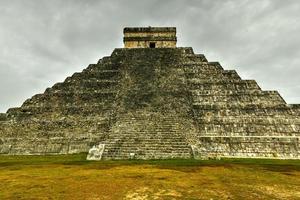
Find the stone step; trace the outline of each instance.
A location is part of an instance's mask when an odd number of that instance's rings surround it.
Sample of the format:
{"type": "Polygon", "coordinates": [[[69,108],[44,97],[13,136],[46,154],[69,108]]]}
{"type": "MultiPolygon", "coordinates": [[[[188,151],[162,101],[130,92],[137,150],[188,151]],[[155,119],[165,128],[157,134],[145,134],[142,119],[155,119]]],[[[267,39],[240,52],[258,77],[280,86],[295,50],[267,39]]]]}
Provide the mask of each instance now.
{"type": "Polygon", "coordinates": [[[129,134],[123,134],[123,133],[120,135],[110,134],[110,137],[113,138],[118,138],[120,137],[130,139],[132,138],[133,139],[137,137],[137,135],[140,139],[153,138],[155,140],[158,138],[156,137],[163,138],[166,140],[171,139],[172,141],[183,140],[184,137],[183,137],[181,132],[181,135],[167,134],[157,134],[156,132],[152,134],[152,133],[145,130],[145,132],[135,132],[133,131],[129,134]]]}
{"type": "Polygon", "coordinates": [[[123,143],[118,146],[106,145],[105,148],[104,152],[111,152],[118,151],[129,152],[133,150],[133,149],[147,151],[157,150],[172,151],[182,152],[183,151],[188,151],[191,149],[186,145],[165,145],[143,145],[135,144],[137,145],[131,144],[131,145],[123,143]]]}
{"type": "Polygon", "coordinates": [[[120,141],[124,141],[127,145],[134,144],[134,145],[140,143],[145,144],[143,145],[149,144],[154,145],[158,144],[165,145],[174,145],[179,146],[186,145],[185,139],[184,138],[176,139],[160,137],[160,139],[154,138],[147,138],[139,137],[141,138],[124,137],[118,136],[120,137],[110,137],[109,135],[109,140],[105,143],[109,144],[113,144],[120,141]],[[161,141],[162,139],[163,141],[163,142],[161,141]]]}
{"type": "MultiPolygon", "coordinates": [[[[181,125],[179,124],[163,125],[158,125],[154,123],[157,122],[153,119],[134,119],[141,122],[137,123],[135,123],[133,119],[128,119],[121,122],[123,123],[119,125],[121,126],[125,126],[129,125],[134,124],[137,126],[142,128],[145,127],[145,123],[144,125],[143,122],[150,122],[154,124],[151,124],[152,129],[155,130],[161,130],[163,131],[167,129],[179,129],[177,128],[181,125]]],[[[168,122],[161,120],[160,123],[168,123],[168,122]]],[[[118,119],[119,121],[119,118],[118,119]]]]}
{"type": "Polygon", "coordinates": [[[120,72],[120,70],[118,69],[104,69],[102,65],[92,65],[91,68],[87,68],[82,71],[83,73],[88,75],[97,74],[105,75],[106,74],[110,74],[114,75],[115,74],[119,74],[120,72]]]}
{"type": "MultiPolygon", "coordinates": [[[[169,136],[173,138],[180,137],[181,134],[182,136],[182,130],[180,129],[177,130],[179,131],[175,131],[171,129],[160,131],[162,130],[156,130],[151,127],[144,127],[146,126],[139,128],[128,128],[127,131],[122,132],[122,135],[127,136],[125,135],[130,135],[137,134],[142,135],[146,133],[148,137],[149,136],[156,136],[154,135],[163,136],[169,136]]],[[[121,128],[123,128],[122,126],[121,128]]]]}
{"type": "Polygon", "coordinates": [[[272,101],[264,100],[266,101],[252,102],[231,102],[227,101],[221,102],[212,102],[214,103],[206,102],[193,102],[193,107],[198,109],[203,106],[204,107],[214,107],[214,106],[218,109],[222,108],[239,107],[244,108],[242,107],[255,106],[266,106],[264,105],[273,106],[278,106],[285,105],[283,102],[279,101],[272,101]]]}
{"type": "Polygon", "coordinates": [[[92,69],[84,69],[82,73],[74,73],[71,77],[67,77],[65,80],[65,82],[71,82],[83,80],[97,79],[100,80],[108,80],[120,78],[120,75],[119,70],[109,70],[103,69],[96,68],[92,69]]]}
{"type": "Polygon", "coordinates": [[[232,80],[242,80],[237,73],[233,70],[232,71],[232,72],[223,71],[215,73],[209,72],[211,71],[193,72],[185,72],[185,77],[186,75],[187,79],[191,80],[195,79],[199,81],[197,82],[213,82],[221,80],[225,81],[232,80]]]}
{"type": "Polygon", "coordinates": [[[260,93],[262,94],[255,94],[257,95],[252,94],[246,95],[247,94],[241,95],[197,95],[193,96],[193,102],[197,104],[202,103],[210,102],[211,104],[228,102],[232,104],[236,104],[235,103],[239,104],[246,103],[259,104],[263,102],[266,102],[266,104],[271,103],[286,104],[286,103],[280,95],[276,94],[264,93],[260,93]]]}
{"type": "MultiPolygon", "coordinates": [[[[115,145],[116,143],[121,144],[125,146],[139,145],[140,146],[171,146],[182,147],[186,146],[186,143],[184,139],[178,140],[173,140],[169,139],[164,142],[161,142],[160,140],[156,139],[148,139],[138,138],[134,139],[130,138],[122,138],[124,137],[116,138],[112,138],[108,137],[110,138],[105,142],[107,145],[111,147],[115,145]]],[[[163,140],[164,139],[163,137],[159,139],[163,140]]]]}
{"type": "Polygon", "coordinates": [[[174,67],[181,68],[183,68],[184,69],[186,73],[209,73],[213,74],[218,73],[223,73],[221,72],[225,70],[223,68],[218,66],[210,65],[208,63],[204,63],[200,62],[188,61],[190,62],[186,62],[178,64],[174,64],[174,67]]]}
{"type": "Polygon", "coordinates": [[[163,144],[151,143],[147,143],[143,144],[142,142],[130,143],[126,143],[125,139],[123,142],[117,141],[119,142],[114,144],[110,143],[106,143],[106,147],[105,145],[106,150],[104,151],[114,151],[120,149],[121,149],[125,151],[127,149],[133,149],[131,148],[150,150],[157,149],[172,150],[176,150],[180,151],[181,150],[185,150],[190,149],[189,145],[185,143],[185,144],[178,145],[174,144],[163,144]]]}
{"type": "Polygon", "coordinates": [[[103,80],[90,79],[92,80],[87,80],[73,81],[73,80],[68,82],[58,83],[55,84],[50,91],[65,90],[65,91],[72,90],[76,89],[77,90],[81,88],[83,89],[86,88],[94,88],[99,90],[101,88],[110,88],[114,86],[118,85],[119,80],[101,79],[103,80]]]}
{"type": "Polygon", "coordinates": [[[236,116],[219,116],[211,115],[209,112],[207,115],[199,116],[194,116],[194,119],[198,121],[198,123],[234,123],[232,122],[241,123],[247,123],[247,122],[251,123],[255,121],[265,124],[271,124],[280,123],[289,124],[293,123],[294,124],[298,124],[300,119],[300,116],[296,117],[292,116],[288,117],[282,116],[284,117],[276,116],[250,116],[240,116],[242,117],[236,116]]]}
{"type": "Polygon", "coordinates": [[[100,68],[96,64],[94,68],[86,69],[85,69],[81,72],[77,72],[75,73],[71,76],[66,78],[64,82],[71,82],[84,80],[88,80],[91,78],[96,78],[100,80],[106,79],[110,79],[112,78],[116,79],[117,78],[119,74],[119,70],[117,69],[108,69],[100,68]]]}
{"type": "Polygon", "coordinates": [[[206,62],[192,61],[188,61],[184,63],[182,63],[185,68],[186,66],[186,69],[197,70],[207,70],[218,71],[222,71],[224,70],[220,63],[218,62],[206,62]]]}
{"type": "Polygon", "coordinates": [[[227,110],[230,112],[234,112],[238,110],[245,112],[249,110],[250,111],[255,110],[259,111],[266,109],[276,109],[286,111],[286,109],[288,109],[290,110],[286,104],[274,105],[264,104],[248,105],[250,104],[240,105],[232,105],[228,104],[224,105],[213,104],[207,105],[209,104],[195,104],[194,106],[193,104],[194,112],[199,112],[199,113],[208,111],[208,110],[212,112],[217,112],[221,110],[227,110]]]}
{"type": "Polygon", "coordinates": [[[114,98],[102,98],[87,100],[83,99],[79,99],[79,97],[77,101],[69,100],[71,101],[63,100],[59,103],[53,99],[52,98],[47,101],[49,102],[43,101],[42,100],[40,105],[36,105],[33,103],[28,103],[21,107],[15,109],[9,109],[8,113],[9,112],[12,113],[12,110],[16,111],[25,112],[33,112],[37,114],[54,112],[64,112],[73,111],[75,112],[80,110],[84,112],[85,111],[96,113],[101,113],[101,110],[105,112],[110,110],[114,107],[111,101],[114,98]],[[93,106],[95,105],[87,105],[88,101],[90,100],[91,104],[101,103],[105,105],[93,106]]]}
{"type": "Polygon", "coordinates": [[[278,91],[266,91],[254,89],[255,90],[222,90],[224,91],[216,90],[218,91],[210,90],[205,90],[193,89],[195,90],[190,90],[191,95],[194,96],[239,96],[244,95],[248,96],[253,95],[255,96],[260,95],[268,95],[266,94],[273,95],[279,95],[278,91]]]}
{"type": "Polygon", "coordinates": [[[148,154],[134,155],[133,158],[130,154],[120,155],[103,155],[102,159],[105,160],[114,160],[131,159],[173,159],[179,158],[177,159],[188,159],[192,157],[190,153],[180,154],[172,153],[174,154],[167,153],[151,152],[148,154]]]}
{"type": "Polygon", "coordinates": [[[197,84],[204,85],[223,85],[230,84],[253,85],[257,85],[256,81],[254,80],[242,80],[238,79],[228,80],[219,80],[211,82],[209,79],[202,80],[200,79],[188,79],[188,82],[191,84],[199,85],[197,84]]]}
{"type": "Polygon", "coordinates": [[[112,91],[108,91],[110,92],[104,91],[94,90],[96,91],[86,92],[70,92],[72,91],[66,92],[57,92],[45,95],[45,98],[62,98],[62,100],[68,100],[72,101],[70,103],[77,101],[91,100],[95,99],[99,100],[100,99],[110,99],[115,97],[117,93],[118,92],[112,91]],[[73,98],[73,102],[72,100],[73,98]]]}
{"type": "Polygon", "coordinates": [[[161,152],[165,152],[169,158],[172,154],[180,155],[179,152],[185,152],[184,155],[190,157],[191,148],[189,146],[186,141],[182,125],[179,118],[172,116],[164,116],[158,113],[133,112],[133,113],[120,114],[117,118],[120,124],[116,123],[117,130],[127,130],[129,131],[114,132],[114,129],[111,130],[112,132],[104,143],[106,144],[103,156],[104,159],[117,158],[123,158],[130,155],[130,153],[134,153],[138,156],[146,157],[146,155],[151,155],[155,153],[157,157],[161,152]]]}
{"type": "Polygon", "coordinates": [[[133,148],[133,150],[125,152],[121,151],[109,152],[104,152],[102,155],[102,157],[105,161],[105,158],[120,157],[120,158],[123,157],[131,156],[132,155],[137,158],[140,156],[146,157],[147,156],[152,156],[150,157],[157,156],[163,157],[162,156],[170,157],[179,156],[190,156],[190,151],[176,152],[172,151],[154,150],[148,151],[134,150],[133,148]]]}
{"type": "Polygon", "coordinates": [[[255,118],[276,119],[299,119],[300,115],[295,114],[292,109],[282,110],[258,108],[258,109],[241,110],[241,111],[235,109],[233,110],[210,110],[194,110],[193,115],[194,113],[194,117],[199,118],[207,118],[207,117],[216,119],[221,118],[232,119],[236,118],[247,119],[255,118]]]}
{"type": "Polygon", "coordinates": [[[264,125],[271,124],[284,124],[297,124],[299,123],[299,119],[300,117],[294,118],[285,118],[265,117],[259,117],[253,116],[252,118],[232,117],[234,118],[224,117],[215,117],[211,116],[213,117],[202,117],[196,118],[198,122],[199,123],[224,124],[231,123],[236,124],[240,123],[244,123],[250,125],[247,123],[262,124],[266,124],[264,125]]]}
{"type": "Polygon", "coordinates": [[[155,151],[159,152],[163,152],[168,153],[166,152],[183,153],[188,152],[188,154],[191,150],[191,148],[187,145],[184,147],[175,147],[177,146],[171,147],[166,145],[162,146],[140,146],[136,145],[130,146],[125,146],[119,145],[121,146],[113,147],[109,146],[105,146],[104,153],[105,154],[123,154],[130,153],[134,151],[137,151],[145,153],[155,151]]]}
{"type": "Polygon", "coordinates": [[[257,108],[274,107],[278,106],[279,107],[287,105],[285,104],[284,104],[276,102],[272,102],[266,101],[268,102],[254,103],[236,103],[232,104],[228,102],[218,102],[211,104],[213,103],[204,102],[206,103],[200,102],[202,103],[193,103],[193,108],[196,110],[213,110],[232,109],[243,109],[247,108],[252,109],[257,108]]]}
{"type": "Polygon", "coordinates": [[[186,143],[186,141],[184,137],[178,138],[170,138],[172,137],[167,138],[162,136],[157,135],[156,137],[147,136],[139,135],[134,134],[130,136],[130,135],[125,136],[121,135],[113,135],[108,133],[109,138],[108,139],[106,142],[107,144],[111,144],[119,142],[124,142],[130,144],[140,143],[147,144],[160,144],[165,145],[172,144],[181,145],[185,145],[186,143]]]}
{"type": "Polygon", "coordinates": [[[215,123],[211,124],[199,124],[199,132],[207,134],[220,135],[300,135],[300,124],[288,125],[282,125],[262,124],[242,123],[238,122],[240,123],[235,123],[229,124],[231,123],[219,124],[215,123]]]}
{"type": "Polygon", "coordinates": [[[103,153],[102,158],[103,160],[108,159],[127,159],[131,157],[135,157],[133,158],[140,159],[147,158],[148,156],[153,158],[164,158],[162,157],[169,158],[177,158],[184,157],[188,158],[191,157],[191,153],[189,152],[167,152],[161,151],[163,152],[157,151],[140,152],[138,151],[132,151],[130,152],[108,152],[103,153]]]}
{"type": "Polygon", "coordinates": [[[211,90],[209,91],[218,90],[233,90],[238,91],[253,90],[255,89],[260,90],[260,88],[256,82],[252,80],[239,80],[235,81],[231,81],[219,82],[212,83],[214,82],[210,82],[202,83],[204,82],[199,83],[195,82],[189,82],[189,85],[190,89],[196,90],[196,89],[205,91],[206,90],[211,90]]]}
{"type": "Polygon", "coordinates": [[[190,61],[205,62],[207,62],[207,60],[205,56],[203,55],[205,54],[186,54],[185,57],[190,61]]]}
{"type": "Polygon", "coordinates": [[[191,153],[192,152],[187,151],[183,152],[162,151],[157,150],[151,151],[142,151],[142,152],[138,150],[131,150],[133,151],[123,152],[117,152],[119,151],[113,152],[104,152],[102,155],[102,159],[104,160],[110,158],[114,158],[112,159],[119,158],[128,159],[128,157],[130,157],[134,156],[135,158],[139,158],[139,156],[142,156],[142,158],[145,157],[143,158],[150,156],[155,158],[156,157],[168,157],[170,158],[175,157],[179,156],[177,157],[185,156],[190,157],[191,153]]]}
{"type": "Polygon", "coordinates": [[[97,64],[102,64],[100,65],[109,64],[107,63],[111,64],[112,62],[111,63],[112,59],[111,61],[111,56],[105,56],[100,59],[99,60],[97,64]]]}

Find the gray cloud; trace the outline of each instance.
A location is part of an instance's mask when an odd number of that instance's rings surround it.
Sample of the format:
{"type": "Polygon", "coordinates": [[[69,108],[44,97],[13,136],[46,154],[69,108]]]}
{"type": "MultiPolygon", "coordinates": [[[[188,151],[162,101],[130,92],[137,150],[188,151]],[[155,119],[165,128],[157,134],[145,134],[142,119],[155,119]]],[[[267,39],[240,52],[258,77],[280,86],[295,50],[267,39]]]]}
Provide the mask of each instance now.
{"type": "Polygon", "coordinates": [[[219,61],[225,69],[236,69],[243,79],[255,79],[264,90],[278,90],[288,103],[300,103],[300,81],[298,77],[300,73],[300,40],[299,36],[300,28],[300,2],[296,0],[217,0],[213,1],[209,0],[151,0],[98,0],[55,0],[51,1],[43,0],[28,0],[24,1],[12,0],[0,0],[0,112],[4,112],[10,107],[20,106],[23,101],[36,93],[40,93],[55,83],[64,79],[76,71],[81,71],[90,63],[94,63],[102,57],[110,54],[115,47],[122,47],[122,29],[126,26],[176,26],[178,34],[178,46],[193,46],[195,53],[204,53],[210,61],[219,61]]]}

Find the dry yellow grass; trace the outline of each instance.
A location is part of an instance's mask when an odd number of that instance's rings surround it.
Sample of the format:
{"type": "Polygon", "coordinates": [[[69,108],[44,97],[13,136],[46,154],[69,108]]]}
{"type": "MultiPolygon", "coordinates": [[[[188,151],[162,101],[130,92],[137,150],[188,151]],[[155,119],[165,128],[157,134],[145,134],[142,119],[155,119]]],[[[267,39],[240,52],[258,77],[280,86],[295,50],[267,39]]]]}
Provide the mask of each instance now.
{"type": "Polygon", "coordinates": [[[92,162],[84,161],[85,155],[75,155],[73,156],[49,156],[43,157],[29,156],[0,156],[0,199],[85,199],[95,200],[100,199],[108,200],[121,199],[136,199],[140,200],[153,199],[251,199],[300,199],[300,161],[248,160],[232,160],[210,161],[180,160],[156,161],[118,161],[92,162]]]}

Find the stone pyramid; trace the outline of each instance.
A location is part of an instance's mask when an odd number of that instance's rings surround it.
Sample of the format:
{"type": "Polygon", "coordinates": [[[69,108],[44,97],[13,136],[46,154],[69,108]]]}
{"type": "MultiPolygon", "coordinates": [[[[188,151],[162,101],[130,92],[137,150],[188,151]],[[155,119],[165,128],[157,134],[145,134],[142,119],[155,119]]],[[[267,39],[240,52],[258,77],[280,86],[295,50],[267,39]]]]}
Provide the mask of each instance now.
{"type": "Polygon", "coordinates": [[[140,28],[124,28],[124,48],[115,49],[110,56],[104,57],[96,64],[91,64],[80,73],[75,73],[64,81],[46,89],[43,94],[38,94],[25,101],[21,107],[8,109],[7,113],[0,114],[0,154],[40,154],[71,154],[83,152],[89,152],[88,159],[150,159],[193,158],[200,159],[221,157],[282,158],[300,158],[300,105],[288,105],[277,91],[263,91],[254,80],[242,80],[235,70],[224,70],[218,62],[208,62],[203,54],[195,54],[191,48],[176,47],[176,29],[172,27],[140,27],[140,28]]]}

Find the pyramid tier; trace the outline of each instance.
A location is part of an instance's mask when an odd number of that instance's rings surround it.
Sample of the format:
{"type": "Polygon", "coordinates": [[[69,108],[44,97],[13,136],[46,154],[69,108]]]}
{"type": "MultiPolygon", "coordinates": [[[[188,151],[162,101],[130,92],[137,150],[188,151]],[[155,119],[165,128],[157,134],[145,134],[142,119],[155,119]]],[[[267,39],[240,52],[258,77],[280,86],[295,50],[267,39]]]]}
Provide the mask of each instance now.
{"type": "Polygon", "coordinates": [[[288,105],[277,91],[263,91],[255,80],[243,80],[235,70],[226,70],[217,62],[208,62],[203,54],[194,54],[192,48],[159,48],[153,49],[141,48],[139,49],[115,49],[111,55],[102,58],[95,64],[91,64],[81,72],[77,72],[66,78],[64,82],[55,84],[52,88],[47,88],[43,94],[38,94],[25,101],[21,107],[9,109],[7,113],[0,114],[0,153],[7,154],[62,154],[86,152],[95,145],[102,144],[104,148],[102,154],[102,159],[149,159],[227,157],[261,157],[284,158],[300,158],[300,105],[288,105]]]}

